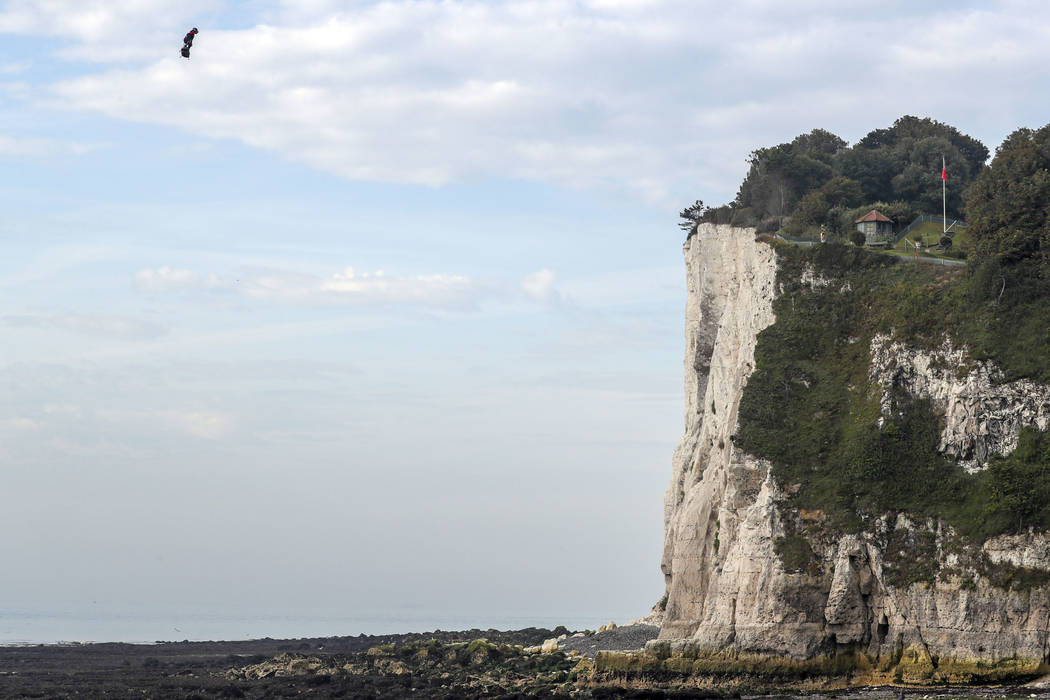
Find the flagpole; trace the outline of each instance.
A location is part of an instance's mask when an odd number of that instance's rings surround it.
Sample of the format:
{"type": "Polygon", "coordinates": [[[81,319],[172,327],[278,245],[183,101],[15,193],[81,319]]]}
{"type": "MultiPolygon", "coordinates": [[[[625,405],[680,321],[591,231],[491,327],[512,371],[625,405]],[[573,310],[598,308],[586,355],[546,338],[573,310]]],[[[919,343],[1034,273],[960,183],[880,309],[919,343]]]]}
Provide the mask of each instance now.
{"type": "Polygon", "coordinates": [[[946,164],[943,154],[942,156],[942,237],[946,235],[946,227],[947,229],[946,220],[946,164]]]}

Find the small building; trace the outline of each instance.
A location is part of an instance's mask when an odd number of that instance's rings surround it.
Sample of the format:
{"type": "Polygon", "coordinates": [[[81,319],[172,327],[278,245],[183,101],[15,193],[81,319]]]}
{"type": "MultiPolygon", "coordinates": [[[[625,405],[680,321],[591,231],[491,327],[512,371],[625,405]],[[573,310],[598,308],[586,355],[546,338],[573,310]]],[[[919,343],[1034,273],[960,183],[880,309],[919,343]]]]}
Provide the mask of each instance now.
{"type": "Polygon", "coordinates": [[[866,239],[865,244],[879,246],[888,245],[893,233],[893,221],[874,209],[866,215],[856,220],[857,230],[864,234],[866,239]]]}

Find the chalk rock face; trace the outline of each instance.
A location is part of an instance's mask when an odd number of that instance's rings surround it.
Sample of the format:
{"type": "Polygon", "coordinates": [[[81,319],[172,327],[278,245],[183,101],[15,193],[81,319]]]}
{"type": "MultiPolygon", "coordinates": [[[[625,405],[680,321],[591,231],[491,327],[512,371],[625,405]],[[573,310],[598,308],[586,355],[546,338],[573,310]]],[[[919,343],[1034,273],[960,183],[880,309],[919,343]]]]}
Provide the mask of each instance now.
{"type": "Polygon", "coordinates": [[[1035,569],[1050,570],[1050,538],[1034,534],[1003,536],[991,539],[984,543],[982,550],[994,564],[1007,563],[1014,566],[1035,569]]]}
{"type": "MultiPolygon", "coordinates": [[[[775,321],[772,308],[776,292],[777,255],[770,245],[755,240],[754,230],[703,224],[684,246],[687,276],[685,383],[686,389],[685,432],[674,453],[672,478],[665,497],[665,540],[661,567],[665,576],[667,600],[659,639],[703,649],[789,656],[800,659],[855,648],[883,659],[910,653],[936,666],[939,659],[1050,659],[1050,593],[1044,584],[1010,590],[991,578],[995,566],[1050,570],[1050,539],[1040,534],[994,538],[964,557],[954,533],[937,521],[914,522],[904,515],[880,517],[866,533],[812,539],[815,565],[804,572],[787,570],[775,550],[776,541],[787,533],[782,517],[819,523],[820,513],[780,511],[783,496],[767,463],[734,447],[739,401],[752,370],[758,333],[775,321]],[[938,572],[934,584],[909,576],[909,568],[932,563],[938,572]]],[[[1021,426],[1050,423],[1050,388],[1029,382],[998,383],[998,370],[988,362],[963,364],[965,353],[948,345],[937,353],[923,353],[877,336],[872,345],[871,379],[888,393],[895,388],[929,399],[946,418],[941,451],[977,469],[992,455],[1012,451],[1021,426]]]]}
{"type": "Polygon", "coordinates": [[[846,536],[840,541],[834,564],[834,572],[823,615],[829,632],[835,635],[837,643],[860,642],[869,642],[871,622],[871,610],[867,602],[872,592],[874,575],[871,568],[871,562],[865,542],[855,536],[846,536]]]}
{"type": "Polygon", "coordinates": [[[1003,455],[1015,450],[1021,426],[1034,426],[1044,431],[1050,421],[1050,387],[1026,379],[1007,383],[1002,383],[1002,371],[988,361],[967,363],[965,351],[948,343],[934,352],[919,351],[891,341],[886,336],[878,335],[873,339],[871,350],[871,376],[883,389],[883,414],[889,414],[890,389],[897,386],[913,396],[932,399],[935,410],[946,417],[939,450],[959,461],[969,472],[982,469],[992,455],[1003,455]]]}
{"type": "Polygon", "coordinates": [[[781,534],[775,503],[778,494],[767,464],[740,451],[732,444],[743,387],[754,366],[754,351],[758,333],[773,322],[772,306],[776,268],[775,253],[768,244],[755,241],[754,230],[703,224],[684,246],[687,271],[685,433],[674,454],[672,480],[665,497],[665,543],[662,568],[667,584],[667,604],[660,638],[693,638],[711,647],[733,645],[785,653],[796,648],[798,639],[817,638],[820,620],[795,609],[788,616],[779,599],[790,586],[772,548],[775,537],[781,534]]]}

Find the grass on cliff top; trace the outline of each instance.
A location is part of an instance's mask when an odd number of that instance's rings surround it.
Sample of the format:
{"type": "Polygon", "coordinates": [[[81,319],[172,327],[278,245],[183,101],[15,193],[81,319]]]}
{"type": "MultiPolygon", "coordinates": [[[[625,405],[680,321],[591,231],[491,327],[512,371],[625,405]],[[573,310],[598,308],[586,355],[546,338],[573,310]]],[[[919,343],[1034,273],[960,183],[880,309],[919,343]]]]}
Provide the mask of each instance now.
{"type": "Polygon", "coordinates": [[[1050,291],[1046,283],[1023,269],[986,266],[972,270],[952,270],[897,264],[893,258],[850,246],[830,244],[806,249],[778,245],[778,298],[774,301],[775,323],[760,333],[756,350],[756,369],[745,388],[740,406],[737,444],[746,451],[771,461],[775,478],[788,490],[793,507],[825,511],[828,526],[837,531],[858,531],[880,514],[905,511],[917,516],[944,519],[969,538],[980,539],[1033,526],[1050,529],[1050,435],[1026,428],[1016,453],[993,461],[988,470],[972,476],[936,451],[943,422],[928,401],[894,393],[891,413],[879,427],[881,389],[868,378],[871,340],[876,333],[888,333],[912,346],[935,349],[948,337],[971,348],[972,359],[993,359],[1010,379],[1025,377],[1050,382],[1050,291]],[[799,281],[807,269],[831,283],[813,286],[799,281]]]}
{"type": "MultiPolygon", "coordinates": [[[[937,245],[942,237],[942,225],[937,222],[925,222],[912,229],[907,235],[896,242],[893,248],[898,251],[909,254],[913,252],[912,242],[918,234],[927,248],[925,252],[934,252],[933,247],[937,245]]],[[[968,256],[973,252],[974,244],[973,238],[967,227],[956,227],[952,229],[953,239],[952,252],[961,252],[964,256],[968,256]]]]}

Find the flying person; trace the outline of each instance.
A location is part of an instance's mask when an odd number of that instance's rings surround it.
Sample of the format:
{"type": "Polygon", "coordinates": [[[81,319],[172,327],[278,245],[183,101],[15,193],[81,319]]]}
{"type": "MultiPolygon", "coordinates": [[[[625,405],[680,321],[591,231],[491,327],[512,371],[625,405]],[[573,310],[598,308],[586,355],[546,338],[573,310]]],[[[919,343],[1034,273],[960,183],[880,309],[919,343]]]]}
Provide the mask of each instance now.
{"type": "Polygon", "coordinates": [[[199,30],[195,27],[188,32],[184,38],[184,45],[180,52],[182,56],[188,59],[190,56],[190,52],[195,36],[199,30]]]}

